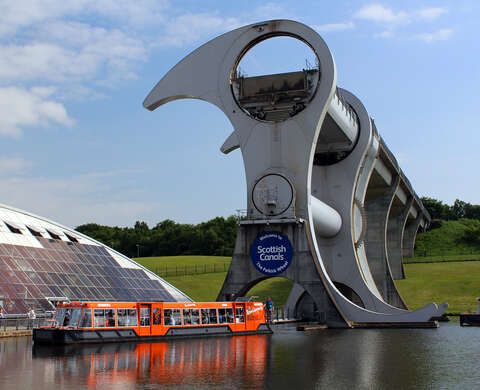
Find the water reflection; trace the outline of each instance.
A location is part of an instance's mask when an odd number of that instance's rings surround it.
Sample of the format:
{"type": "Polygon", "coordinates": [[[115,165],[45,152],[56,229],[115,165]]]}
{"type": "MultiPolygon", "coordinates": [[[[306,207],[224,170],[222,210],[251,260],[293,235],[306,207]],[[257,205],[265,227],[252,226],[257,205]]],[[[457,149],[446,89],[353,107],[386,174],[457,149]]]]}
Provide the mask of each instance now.
{"type": "Polygon", "coordinates": [[[247,388],[264,388],[265,367],[269,335],[248,336],[189,340],[178,340],[170,342],[140,343],[129,343],[83,346],[70,346],[55,348],[41,346],[33,348],[33,358],[43,359],[46,371],[53,371],[58,375],[53,379],[54,383],[78,382],[83,377],[83,384],[88,388],[96,388],[102,385],[131,388],[139,384],[158,384],[175,386],[192,384],[225,387],[240,382],[247,388]]]}
{"type": "Polygon", "coordinates": [[[316,332],[298,332],[291,326],[277,327],[273,335],[225,337],[136,344],[130,343],[52,348],[32,348],[30,338],[21,338],[0,340],[0,389],[60,389],[95,388],[114,389],[189,388],[313,389],[332,388],[336,389],[433,388],[477,388],[480,378],[477,363],[480,352],[480,328],[463,328],[451,323],[438,329],[396,330],[332,330],[316,332]]]}

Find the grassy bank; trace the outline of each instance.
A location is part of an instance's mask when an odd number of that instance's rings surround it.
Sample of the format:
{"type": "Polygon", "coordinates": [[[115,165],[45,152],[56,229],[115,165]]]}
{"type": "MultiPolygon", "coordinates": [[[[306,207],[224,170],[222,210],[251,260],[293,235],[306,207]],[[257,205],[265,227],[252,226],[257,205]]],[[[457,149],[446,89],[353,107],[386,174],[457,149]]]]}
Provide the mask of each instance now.
{"type": "Polygon", "coordinates": [[[453,262],[405,264],[406,279],[397,281],[396,284],[405,300],[411,309],[415,309],[423,306],[428,303],[433,302],[439,303],[448,302],[449,306],[448,312],[453,313],[467,311],[474,311],[476,308],[476,299],[480,294],[480,261],[469,261],[465,262],[453,262]]]}
{"type": "Polygon", "coordinates": [[[467,230],[475,227],[480,224],[479,220],[463,219],[453,221],[442,221],[440,227],[431,230],[423,233],[419,233],[416,240],[415,249],[415,257],[426,256],[453,256],[473,254],[480,255],[480,246],[473,243],[468,243],[463,240],[463,236],[467,230]]]}

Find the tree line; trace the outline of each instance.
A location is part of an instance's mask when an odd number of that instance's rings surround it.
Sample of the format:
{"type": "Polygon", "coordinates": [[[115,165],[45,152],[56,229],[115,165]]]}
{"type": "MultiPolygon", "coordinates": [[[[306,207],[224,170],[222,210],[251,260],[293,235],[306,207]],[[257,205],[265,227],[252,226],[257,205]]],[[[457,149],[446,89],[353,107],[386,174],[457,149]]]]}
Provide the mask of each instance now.
{"type": "MultiPolygon", "coordinates": [[[[75,229],[130,257],[193,255],[232,256],[236,235],[237,219],[234,215],[226,218],[222,217],[217,217],[205,222],[197,224],[183,224],[167,219],[150,228],[146,222],[137,221],[133,227],[114,227],[90,223],[79,226],[75,229]]],[[[474,205],[458,199],[451,205],[446,204],[439,200],[429,197],[422,197],[421,200],[434,221],[430,228],[440,227],[442,220],[449,220],[472,219],[479,220],[478,224],[474,224],[466,231],[462,240],[469,243],[480,244],[480,205],[474,205]]]]}
{"type": "Polygon", "coordinates": [[[429,197],[422,197],[421,199],[423,204],[429,213],[432,219],[443,220],[456,220],[464,218],[469,219],[480,219],[480,205],[476,205],[457,199],[454,202],[451,206],[442,202],[442,201],[429,197]]]}
{"type": "Polygon", "coordinates": [[[429,213],[433,221],[429,229],[432,229],[441,226],[441,221],[446,220],[476,220],[471,222],[460,239],[462,242],[475,245],[480,245],[480,205],[471,204],[457,198],[451,206],[436,199],[428,197],[422,197],[421,199],[423,204],[429,213]]]}
{"type": "Polygon", "coordinates": [[[165,220],[150,228],[146,222],[137,221],[133,227],[113,227],[91,223],[86,224],[76,227],[77,231],[97,240],[108,246],[129,257],[135,257],[195,255],[232,256],[236,235],[237,220],[235,216],[225,217],[217,217],[206,222],[195,224],[181,224],[171,220],[165,220]]]}

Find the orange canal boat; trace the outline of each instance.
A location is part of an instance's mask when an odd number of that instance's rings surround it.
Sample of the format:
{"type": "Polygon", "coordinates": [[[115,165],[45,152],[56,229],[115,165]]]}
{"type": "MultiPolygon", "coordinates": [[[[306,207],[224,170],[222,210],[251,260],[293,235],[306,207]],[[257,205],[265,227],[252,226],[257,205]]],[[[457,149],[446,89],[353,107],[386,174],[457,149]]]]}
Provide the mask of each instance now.
{"type": "Polygon", "coordinates": [[[50,326],[33,329],[33,339],[35,344],[54,344],[97,343],[127,341],[162,340],[176,338],[207,336],[222,336],[273,333],[266,321],[263,303],[259,302],[70,302],[58,304],[57,308],[55,322],[50,326]]]}

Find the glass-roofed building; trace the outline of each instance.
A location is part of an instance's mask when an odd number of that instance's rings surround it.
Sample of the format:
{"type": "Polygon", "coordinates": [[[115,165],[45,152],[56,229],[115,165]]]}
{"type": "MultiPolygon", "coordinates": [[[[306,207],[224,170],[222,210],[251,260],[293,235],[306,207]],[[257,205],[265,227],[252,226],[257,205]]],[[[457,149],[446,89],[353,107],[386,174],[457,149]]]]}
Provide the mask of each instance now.
{"type": "Polygon", "coordinates": [[[51,221],[11,207],[0,205],[0,304],[7,313],[25,313],[29,308],[51,310],[52,306],[49,302],[58,298],[67,298],[71,300],[147,301],[189,301],[190,298],[158,276],[125,256],[102,244],[78,232],[51,221]]]}

